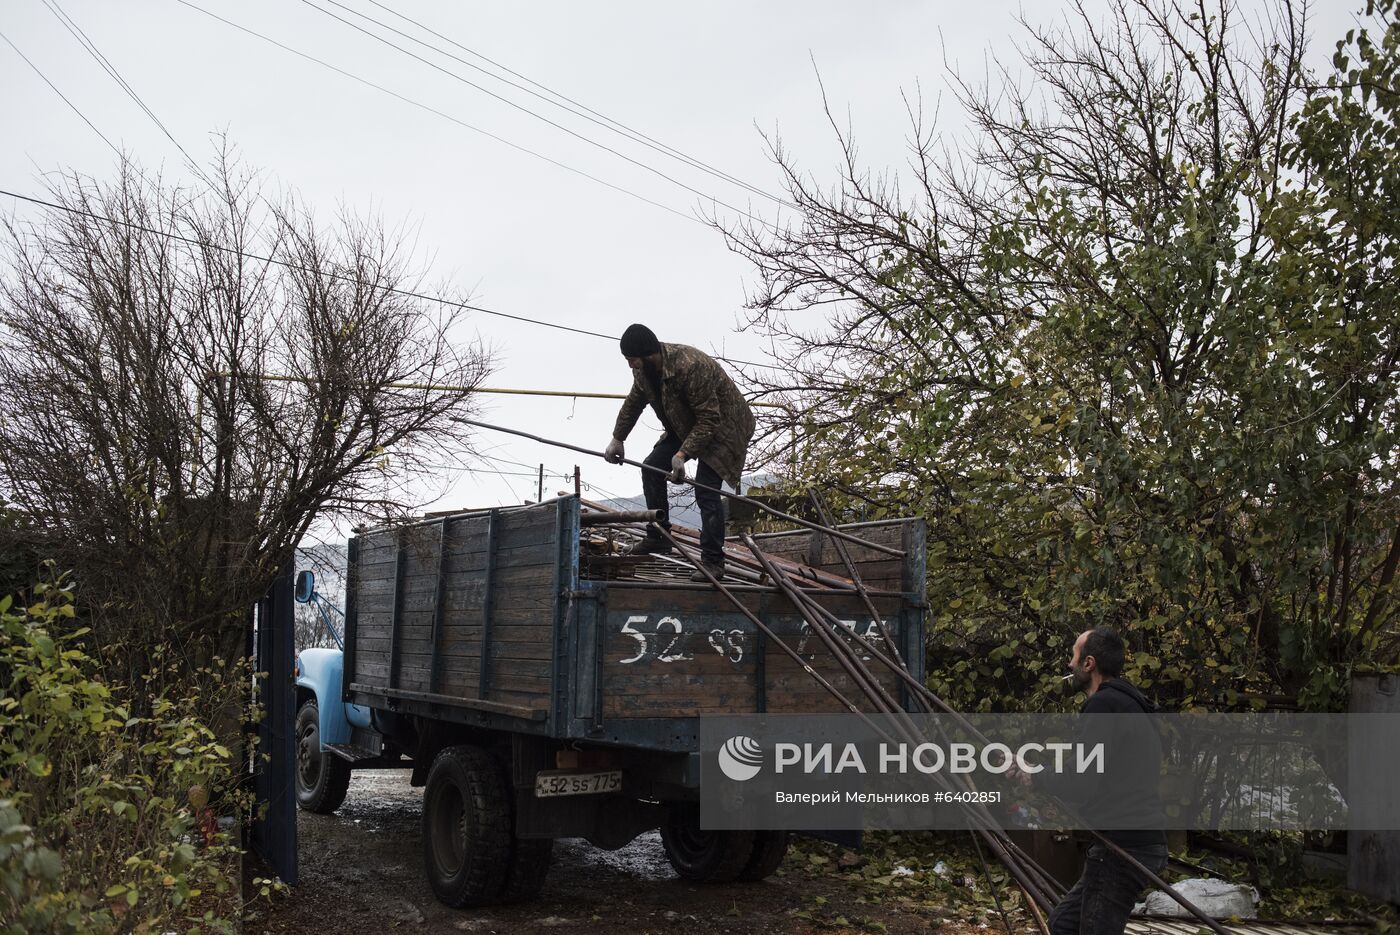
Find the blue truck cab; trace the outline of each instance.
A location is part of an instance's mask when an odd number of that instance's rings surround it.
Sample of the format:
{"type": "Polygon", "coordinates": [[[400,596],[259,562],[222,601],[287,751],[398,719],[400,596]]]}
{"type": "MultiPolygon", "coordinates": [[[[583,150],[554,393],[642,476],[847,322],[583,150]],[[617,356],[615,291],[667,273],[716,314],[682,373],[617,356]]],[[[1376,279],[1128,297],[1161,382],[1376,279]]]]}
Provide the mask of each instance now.
{"type": "Polygon", "coordinates": [[[371,709],[366,706],[345,702],[343,637],[331,618],[331,613],[344,614],[316,591],[314,573],[305,569],[297,576],[295,596],[297,601],[315,606],[337,647],[311,647],[298,652],[294,664],[297,705],[296,730],[297,750],[297,798],[303,809],[324,814],[334,812],[344,800],[352,767],[400,765],[392,747],[386,752],[382,736],[374,729],[371,709]]]}

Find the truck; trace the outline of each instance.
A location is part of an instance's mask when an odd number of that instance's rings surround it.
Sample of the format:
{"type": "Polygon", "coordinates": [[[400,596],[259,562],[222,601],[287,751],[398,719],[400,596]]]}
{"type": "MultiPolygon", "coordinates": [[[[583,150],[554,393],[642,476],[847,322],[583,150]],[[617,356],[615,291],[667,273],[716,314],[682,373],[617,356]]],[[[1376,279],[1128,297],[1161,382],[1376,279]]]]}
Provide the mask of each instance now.
{"type": "MultiPolygon", "coordinates": [[[[771,630],[772,640],[712,584],[691,582],[689,564],[676,557],[619,555],[618,530],[574,495],[535,504],[451,513],[410,524],[359,531],[348,542],[342,646],[301,650],[295,663],[298,804],[309,812],[332,813],[344,800],[352,770],[410,768],[412,786],[423,786],[422,841],[425,872],[437,898],[450,906],[476,906],[528,899],[543,887],[555,838],[583,838],[598,848],[619,849],[644,832],[657,830],[678,877],[700,883],[763,879],[781,863],[789,841],[784,830],[706,830],[699,822],[700,718],[760,713],[834,713],[844,709],[803,668],[809,665],[850,697],[860,693],[787,597],[761,575],[725,578],[727,590],[771,630]],[[775,644],[776,639],[798,651],[802,665],[775,644]]],[[[898,519],[839,527],[879,548],[850,544],[842,558],[830,534],[804,529],[756,535],[763,553],[807,572],[810,594],[849,630],[874,639],[877,613],[889,629],[912,675],[922,681],[925,523],[918,519],[898,519]],[[847,574],[852,561],[869,595],[819,585],[847,574]]],[[[878,674],[887,691],[913,711],[905,682],[886,669],[878,674]]],[[[296,582],[299,601],[320,601],[308,571],[296,582]]]]}

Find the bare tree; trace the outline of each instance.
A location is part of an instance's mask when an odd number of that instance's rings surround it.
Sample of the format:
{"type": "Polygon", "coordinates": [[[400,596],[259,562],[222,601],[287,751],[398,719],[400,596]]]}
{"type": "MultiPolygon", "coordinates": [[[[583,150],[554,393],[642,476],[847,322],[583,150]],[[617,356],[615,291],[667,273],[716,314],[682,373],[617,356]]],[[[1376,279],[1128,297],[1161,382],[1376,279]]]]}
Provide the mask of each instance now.
{"type": "Polygon", "coordinates": [[[51,184],[52,208],[30,223],[7,222],[9,263],[0,282],[0,481],[4,494],[41,531],[55,558],[76,571],[100,646],[118,646],[134,677],[149,667],[148,651],[162,644],[194,665],[241,652],[243,616],[318,516],[395,516],[407,508],[407,493],[435,452],[461,457],[465,441],[454,418],[467,412],[490,361],[479,341],[459,335],[460,306],[414,297],[418,281],[400,234],[348,213],[325,225],[292,196],[272,197],[225,156],[215,168],[211,190],[178,188],[126,161],[111,184],[69,174],[51,184]]]}

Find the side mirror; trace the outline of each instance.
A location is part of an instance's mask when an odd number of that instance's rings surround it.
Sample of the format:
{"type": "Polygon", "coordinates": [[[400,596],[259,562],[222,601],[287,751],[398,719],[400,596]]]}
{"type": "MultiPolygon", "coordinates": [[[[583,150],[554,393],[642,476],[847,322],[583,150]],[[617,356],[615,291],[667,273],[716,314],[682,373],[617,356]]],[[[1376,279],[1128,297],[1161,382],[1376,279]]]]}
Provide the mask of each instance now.
{"type": "Polygon", "coordinates": [[[315,592],[315,579],[314,572],[308,569],[300,571],[296,577],[294,598],[298,603],[309,603],[315,592]]]}

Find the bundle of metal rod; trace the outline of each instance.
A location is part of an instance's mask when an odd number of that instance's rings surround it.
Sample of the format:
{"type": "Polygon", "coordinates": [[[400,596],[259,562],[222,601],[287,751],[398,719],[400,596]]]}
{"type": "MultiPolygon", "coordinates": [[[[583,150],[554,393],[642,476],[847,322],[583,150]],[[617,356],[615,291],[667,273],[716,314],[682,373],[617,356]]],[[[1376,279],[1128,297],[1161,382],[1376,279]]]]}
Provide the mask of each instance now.
{"type": "MultiPolygon", "coordinates": [[[[855,591],[855,584],[853,580],[789,560],[774,556],[768,557],[790,574],[795,575],[807,583],[831,589],[855,591]]],[[[761,566],[754,562],[747,549],[726,542],[724,549],[726,562],[748,569],[762,576],[761,566]]],[[[686,544],[699,547],[700,531],[674,523],[670,529],[674,537],[686,544]]],[[[601,513],[610,510],[606,505],[587,500],[580,500],[583,506],[601,513]]],[[[639,525],[638,537],[645,527],[639,525]]]]}
{"type": "MultiPolygon", "coordinates": [[[[892,547],[866,541],[843,531],[830,528],[778,510],[759,500],[705,485],[687,477],[684,483],[697,489],[718,494],[724,497],[751,505],[775,517],[805,528],[816,530],[894,556],[903,557],[905,553],[892,547]]],[[[606,459],[602,452],[539,436],[519,430],[459,417],[453,417],[453,421],[463,424],[522,437],[547,445],[606,459]]],[[[624,463],[655,474],[669,477],[669,471],[623,457],[618,463],[624,463]]]]}
{"type": "MultiPolygon", "coordinates": [[[[766,564],[771,575],[818,635],[829,652],[860,688],[876,711],[891,718],[905,741],[916,746],[928,740],[909,715],[869,670],[859,653],[845,639],[852,634],[837,619],[808,596],[798,591],[780,570],[771,565],[752,537],[747,536],[743,539],[757,560],[766,564]]],[[[1047,911],[1064,891],[1039,865],[1024,855],[996,825],[985,806],[969,801],[962,806],[977,818],[976,834],[987,841],[992,851],[1004,865],[1030,902],[1035,902],[1042,911],[1047,911]]],[[[950,792],[972,791],[970,784],[958,783],[940,774],[933,780],[950,792]]]]}
{"type": "MultiPolygon", "coordinates": [[[[917,684],[902,665],[879,651],[861,636],[844,628],[837,619],[810,596],[795,589],[779,569],[770,564],[752,537],[743,539],[758,561],[765,563],[769,575],[782,587],[791,601],[801,609],[809,625],[819,632],[831,634],[832,640],[824,641],[833,655],[844,653],[850,666],[865,670],[865,663],[845,640],[852,637],[873,657],[917,684]]],[[[1027,895],[1046,912],[1064,890],[1002,832],[989,823],[979,832],[1027,895]]],[[[1095,830],[1091,832],[1097,840],[1136,869],[1153,887],[1165,893],[1213,930],[1223,934],[1224,930],[1197,907],[1118,845],[1095,830]]],[[[963,728],[982,740],[987,741],[969,721],[943,703],[927,687],[914,695],[928,702],[935,702],[963,728]]],[[[892,700],[875,679],[854,679],[862,688],[874,681],[877,691],[865,691],[878,710],[891,708],[892,700]]],[[[860,591],[865,592],[867,608],[879,619],[869,595],[859,583],[858,574],[852,563],[849,567],[860,591]]],[[[985,808],[973,805],[967,809],[984,819],[990,818],[985,808]]],[[[901,718],[901,728],[907,719],[902,710],[884,710],[901,718]]],[[[886,644],[897,653],[897,647],[885,629],[886,644]]],[[[924,742],[927,738],[919,737],[914,743],[924,742]]]]}
{"type": "MultiPolygon", "coordinates": [[[[795,662],[822,688],[850,712],[860,718],[879,736],[893,742],[889,733],[802,658],[801,654],[791,647],[754,614],[698,559],[694,565],[769,641],[770,645],[776,647],[795,662]]],[[[992,832],[981,831],[1017,883],[1028,898],[1044,907],[1052,905],[1057,891],[1048,887],[1052,883],[1040,868],[1022,854],[1002,833],[999,838],[992,832]]],[[[845,645],[820,625],[815,630],[845,668],[850,661],[838,647],[845,645]]],[[[869,688],[873,680],[861,678],[857,667],[848,667],[847,672],[864,688],[869,688]]],[[[668,531],[656,524],[654,529],[680,551],[680,545],[668,531]]],[[[907,726],[903,719],[897,718],[895,724],[897,733],[906,734],[907,726]]],[[[884,693],[877,707],[890,710],[889,693],[884,693]]],[[[875,684],[874,697],[881,697],[883,689],[875,684]]],[[[791,583],[782,575],[782,580],[790,587],[791,583]]],[[[793,587],[790,594],[801,594],[793,587]]],[[[916,730],[909,736],[918,737],[916,730]]]]}

